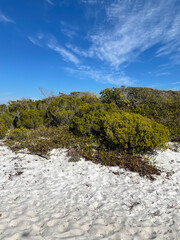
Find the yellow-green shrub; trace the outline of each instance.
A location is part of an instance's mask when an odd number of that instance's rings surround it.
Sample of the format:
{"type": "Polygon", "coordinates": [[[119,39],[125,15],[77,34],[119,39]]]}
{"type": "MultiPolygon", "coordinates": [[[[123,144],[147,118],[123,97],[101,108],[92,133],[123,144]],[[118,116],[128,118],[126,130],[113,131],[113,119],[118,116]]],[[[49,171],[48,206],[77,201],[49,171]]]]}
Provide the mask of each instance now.
{"type": "Polygon", "coordinates": [[[4,138],[8,130],[8,127],[4,124],[0,124],[0,139],[4,138]]]}
{"type": "Polygon", "coordinates": [[[69,125],[70,124],[72,119],[74,115],[74,111],[70,110],[60,110],[62,111],[58,111],[55,115],[56,120],[58,125],[62,125],[67,124],[69,125]]]}
{"type": "Polygon", "coordinates": [[[20,122],[18,124],[20,125],[17,127],[21,127],[21,126],[29,129],[33,128],[34,129],[42,125],[43,123],[43,119],[39,112],[39,111],[32,109],[28,111],[22,111],[20,115],[20,122]]]}
{"type": "Polygon", "coordinates": [[[5,113],[3,114],[1,114],[0,117],[0,124],[3,124],[9,128],[11,127],[12,123],[12,119],[9,114],[5,113]]]}
{"type": "Polygon", "coordinates": [[[16,128],[11,130],[8,135],[8,139],[15,140],[22,140],[26,138],[27,138],[28,134],[28,130],[26,128],[22,127],[18,128],[16,128]]]}
{"type": "Polygon", "coordinates": [[[105,105],[102,104],[97,102],[94,102],[90,103],[85,103],[79,107],[79,109],[75,116],[73,117],[71,127],[70,125],[70,130],[76,134],[83,135],[89,135],[94,134],[98,135],[101,131],[101,120],[105,113],[106,109],[105,110],[105,105]]]}
{"type": "Polygon", "coordinates": [[[85,104],[79,108],[79,111],[73,118],[70,130],[79,135],[94,135],[99,138],[107,148],[112,149],[116,149],[126,153],[137,153],[144,152],[151,149],[162,146],[168,141],[168,137],[169,133],[166,127],[162,125],[157,123],[153,120],[149,119],[138,114],[130,113],[123,111],[112,110],[111,108],[107,109],[104,104],[96,103],[90,104],[85,104]]]}
{"type": "Polygon", "coordinates": [[[125,89],[123,86],[120,88],[107,88],[101,91],[100,93],[101,97],[100,98],[101,102],[106,103],[115,103],[118,107],[122,109],[126,109],[128,108],[130,103],[128,99],[125,99],[125,96],[121,93],[126,90],[125,89]]]}
{"type": "Polygon", "coordinates": [[[89,103],[95,102],[99,102],[99,99],[97,97],[93,96],[86,96],[88,95],[84,96],[80,99],[84,102],[89,103]]]}
{"type": "Polygon", "coordinates": [[[106,113],[102,120],[104,141],[106,145],[114,149],[118,149],[124,152],[131,153],[137,153],[144,152],[151,149],[158,147],[164,146],[165,143],[169,140],[168,135],[169,137],[169,132],[167,128],[162,125],[157,123],[153,120],[149,119],[138,114],[129,113],[123,111],[119,112],[116,112],[112,114],[106,113]]]}
{"type": "Polygon", "coordinates": [[[109,103],[113,102],[122,110],[129,112],[137,113],[143,116],[153,119],[157,122],[162,124],[168,128],[170,132],[170,141],[176,141],[180,142],[180,120],[179,122],[180,116],[180,91],[164,91],[155,89],[138,87],[127,87],[121,86],[121,88],[109,88],[105,89],[100,92],[101,95],[100,100],[103,102],[109,103]]]}

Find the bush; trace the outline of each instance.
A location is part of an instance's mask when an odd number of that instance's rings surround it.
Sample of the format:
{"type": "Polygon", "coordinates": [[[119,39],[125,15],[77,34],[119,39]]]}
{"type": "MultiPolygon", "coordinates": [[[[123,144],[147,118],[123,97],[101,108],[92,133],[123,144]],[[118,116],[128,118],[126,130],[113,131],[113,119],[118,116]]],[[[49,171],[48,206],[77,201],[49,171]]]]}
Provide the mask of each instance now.
{"type": "Polygon", "coordinates": [[[145,152],[152,149],[165,146],[165,144],[169,139],[169,132],[167,128],[162,125],[157,123],[153,120],[151,120],[138,114],[129,113],[123,111],[117,112],[112,114],[106,113],[102,121],[103,127],[104,142],[106,146],[108,146],[112,149],[117,149],[123,152],[128,153],[138,153],[145,152]]]}
{"type": "Polygon", "coordinates": [[[103,104],[96,102],[90,103],[92,104],[84,103],[81,107],[80,105],[79,110],[73,118],[72,121],[72,125],[71,123],[70,129],[73,133],[81,135],[89,135],[93,134],[96,135],[100,134],[101,130],[101,120],[105,113],[105,109],[103,109],[103,104]]]}
{"type": "Polygon", "coordinates": [[[73,96],[80,98],[84,97],[84,96],[97,98],[98,94],[94,93],[95,92],[91,92],[85,91],[86,92],[80,91],[74,91],[76,92],[71,92],[70,95],[73,96]]]}
{"type": "Polygon", "coordinates": [[[0,117],[0,124],[2,124],[8,127],[9,129],[11,127],[12,123],[12,119],[9,114],[5,113],[3,114],[1,114],[0,117]]]}
{"type": "Polygon", "coordinates": [[[4,138],[8,130],[8,128],[9,127],[5,126],[5,124],[0,124],[0,139],[4,138]]]}
{"type": "Polygon", "coordinates": [[[176,141],[180,142],[180,120],[179,122],[180,116],[180,91],[165,91],[148,88],[132,87],[128,87],[126,88],[122,86],[121,88],[108,88],[101,91],[101,102],[111,103],[113,102],[117,105],[119,109],[129,112],[137,113],[147,117],[153,119],[157,122],[162,124],[168,128],[170,132],[170,141],[176,141]]]}
{"type": "Polygon", "coordinates": [[[144,152],[154,148],[164,146],[168,139],[169,132],[166,127],[162,125],[157,123],[153,120],[149,119],[138,114],[123,112],[125,111],[109,110],[103,109],[104,105],[100,104],[101,103],[95,104],[94,103],[81,106],[77,115],[73,117],[72,126],[71,124],[70,130],[79,135],[94,135],[101,139],[103,145],[104,145],[109,149],[113,149],[120,150],[121,152],[130,154],[144,152]]]}
{"type": "Polygon", "coordinates": [[[59,125],[63,125],[68,124],[69,126],[71,122],[74,115],[74,111],[70,110],[60,110],[62,111],[58,111],[55,115],[56,121],[58,126],[59,125]]]}
{"type": "Polygon", "coordinates": [[[19,128],[13,129],[9,132],[8,137],[8,139],[15,140],[22,140],[27,138],[28,134],[28,130],[25,128],[21,127],[19,128]]]}
{"type": "Polygon", "coordinates": [[[18,127],[24,127],[29,129],[33,128],[34,129],[42,125],[43,123],[43,119],[40,115],[39,111],[32,109],[30,110],[26,112],[27,111],[22,111],[20,114],[20,122],[18,122],[18,127]]]}
{"type": "Polygon", "coordinates": [[[101,97],[100,98],[101,102],[106,103],[115,103],[118,107],[122,109],[126,109],[128,108],[130,103],[129,100],[125,99],[125,97],[122,93],[122,91],[126,91],[125,90],[124,88],[107,88],[103,90],[100,93],[101,97]]]}

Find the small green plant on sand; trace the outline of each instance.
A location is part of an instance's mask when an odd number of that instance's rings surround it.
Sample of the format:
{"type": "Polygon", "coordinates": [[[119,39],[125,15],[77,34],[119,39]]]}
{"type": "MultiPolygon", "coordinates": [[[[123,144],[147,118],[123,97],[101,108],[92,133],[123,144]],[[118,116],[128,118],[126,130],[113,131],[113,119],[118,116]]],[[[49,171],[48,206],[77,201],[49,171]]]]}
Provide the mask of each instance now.
{"type": "Polygon", "coordinates": [[[71,158],[67,161],[72,162],[78,162],[82,160],[81,157],[82,156],[76,155],[78,156],[69,157],[71,158]]]}

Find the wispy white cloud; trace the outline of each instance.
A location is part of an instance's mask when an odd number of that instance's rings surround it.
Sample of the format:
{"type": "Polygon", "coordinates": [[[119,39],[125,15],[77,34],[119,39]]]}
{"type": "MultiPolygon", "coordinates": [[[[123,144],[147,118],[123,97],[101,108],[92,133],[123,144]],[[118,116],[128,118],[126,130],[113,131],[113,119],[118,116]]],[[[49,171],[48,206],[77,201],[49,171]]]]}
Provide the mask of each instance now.
{"type": "MultiPolygon", "coordinates": [[[[105,15],[104,20],[97,24],[93,29],[89,29],[86,38],[89,42],[89,47],[84,49],[77,45],[67,43],[66,47],[75,54],[86,59],[95,59],[99,61],[102,66],[107,66],[107,72],[104,71],[95,67],[88,69],[78,69],[79,72],[99,81],[103,79],[107,82],[115,84],[133,84],[132,79],[125,74],[120,74],[122,69],[133,61],[136,61],[143,52],[155,46],[160,48],[154,53],[154,57],[168,56],[172,63],[168,63],[166,66],[158,68],[158,70],[152,74],[157,77],[169,75],[171,74],[169,70],[174,64],[180,64],[180,14],[179,16],[180,6],[176,0],[158,0],[160,1],[153,0],[149,1],[139,0],[113,0],[109,1],[91,0],[81,0],[82,3],[94,6],[96,4],[101,6],[105,15]]],[[[96,17],[96,10],[99,14],[99,8],[95,7],[91,9],[96,17]]]]}
{"type": "Polygon", "coordinates": [[[40,43],[39,39],[31,36],[26,37],[30,40],[29,41],[35,45],[39,46],[40,47],[41,47],[41,43],[40,43]]]}
{"type": "Polygon", "coordinates": [[[51,42],[50,41],[47,45],[48,47],[56,52],[62,56],[65,61],[71,62],[75,64],[76,65],[80,64],[79,63],[79,59],[73,54],[64,48],[59,45],[59,44],[51,42]]]}
{"type": "Polygon", "coordinates": [[[63,60],[67,62],[71,62],[77,65],[80,63],[79,59],[71,52],[64,47],[61,46],[58,42],[54,36],[46,34],[40,33],[39,33],[34,36],[27,36],[27,37],[31,43],[40,47],[48,48],[56,52],[62,56],[63,60]]]}
{"type": "Polygon", "coordinates": [[[61,30],[63,34],[67,36],[68,38],[73,39],[76,35],[77,37],[77,34],[74,30],[65,28],[62,28],[61,30]]]}
{"type": "MultiPolygon", "coordinates": [[[[82,3],[84,3],[88,4],[86,3],[90,4],[94,4],[98,3],[98,1],[96,0],[81,0],[82,3]]],[[[99,0],[99,2],[102,1],[103,0],[99,0]]]]}
{"type": "Polygon", "coordinates": [[[165,76],[170,75],[170,72],[160,72],[156,73],[156,76],[165,76]]]}
{"type": "Polygon", "coordinates": [[[157,55],[158,57],[161,56],[169,55],[173,53],[175,55],[172,57],[175,57],[177,53],[180,54],[180,41],[179,43],[180,35],[180,15],[177,15],[175,14],[171,23],[171,27],[167,29],[166,34],[165,32],[165,37],[163,41],[164,45],[157,51],[157,55]]]}
{"type": "MultiPolygon", "coordinates": [[[[180,7],[176,4],[178,0],[158,0],[160,1],[153,0],[149,1],[139,0],[130,1],[124,0],[113,0],[111,1],[104,1],[104,7],[106,10],[106,23],[107,27],[101,26],[91,33],[88,34],[91,45],[86,54],[90,57],[98,58],[100,61],[109,63],[113,67],[117,68],[123,64],[134,61],[143,52],[157,44],[161,44],[161,46],[157,52],[157,58],[166,55],[170,55],[170,59],[175,61],[173,63],[178,63],[177,53],[180,53],[180,14],[179,16],[180,7]]],[[[98,1],[92,0],[81,0],[85,3],[98,3],[98,1]]],[[[83,50],[78,50],[74,47],[74,51],[82,55],[83,50]]]]}
{"type": "Polygon", "coordinates": [[[78,76],[83,78],[87,78],[87,77],[98,82],[104,83],[108,83],[119,86],[124,85],[133,85],[135,81],[135,79],[133,79],[125,75],[126,74],[122,71],[110,72],[105,70],[101,70],[93,69],[93,68],[89,66],[82,65],[75,69],[73,68],[66,68],[67,71],[73,74],[77,74],[78,76]]]}
{"type": "Polygon", "coordinates": [[[61,32],[65,35],[70,39],[72,39],[77,36],[78,36],[79,27],[75,25],[73,25],[73,23],[70,24],[66,22],[62,21],[60,22],[61,26],[61,32]]]}
{"type": "MultiPolygon", "coordinates": [[[[65,22],[61,22],[61,31],[69,38],[69,42],[64,45],[58,43],[58,41],[47,40],[44,44],[47,47],[61,55],[65,61],[74,63],[76,66],[76,72],[85,76],[85,75],[98,81],[105,81],[109,83],[120,85],[121,84],[133,84],[134,80],[127,76],[122,70],[126,66],[132,62],[137,60],[143,52],[155,46],[160,48],[154,53],[154,57],[161,57],[168,56],[172,63],[171,66],[174,64],[180,64],[180,14],[179,16],[180,6],[177,2],[179,0],[150,0],[146,1],[142,0],[87,0],[80,0],[82,4],[87,4],[87,11],[92,10],[95,16],[99,16],[100,8],[94,6],[95,4],[101,6],[103,10],[103,20],[101,15],[101,20],[96,22],[94,28],[89,28],[86,35],[82,41],[86,41],[83,49],[77,41],[71,41],[77,36],[78,31],[65,22]],[[94,64],[94,60],[100,64],[98,65],[94,64]],[[92,59],[94,66],[90,64],[92,59]],[[98,68],[101,64],[102,68],[98,68]]],[[[155,76],[161,76],[170,75],[170,65],[168,62],[167,66],[161,67],[156,71],[152,73],[155,76]]],[[[37,37],[29,39],[32,43],[41,45],[42,39],[37,37]]]]}
{"type": "Polygon", "coordinates": [[[73,44],[68,43],[67,42],[66,47],[76,54],[83,57],[93,57],[93,53],[89,50],[87,51],[82,49],[78,47],[73,45],[73,44]]]}
{"type": "Polygon", "coordinates": [[[15,21],[6,16],[2,13],[0,11],[0,22],[9,23],[14,23],[15,25],[15,21]]]}
{"type": "Polygon", "coordinates": [[[154,76],[159,77],[160,76],[164,76],[171,75],[171,72],[168,70],[171,68],[169,64],[164,64],[166,65],[162,65],[158,66],[158,69],[157,70],[149,71],[148,74],[154,76]]]}
{"type": "Polygon", "coordinates": [[[46,0],[46,2],[53,6],[55,5],[52,0],[46,0]]]}

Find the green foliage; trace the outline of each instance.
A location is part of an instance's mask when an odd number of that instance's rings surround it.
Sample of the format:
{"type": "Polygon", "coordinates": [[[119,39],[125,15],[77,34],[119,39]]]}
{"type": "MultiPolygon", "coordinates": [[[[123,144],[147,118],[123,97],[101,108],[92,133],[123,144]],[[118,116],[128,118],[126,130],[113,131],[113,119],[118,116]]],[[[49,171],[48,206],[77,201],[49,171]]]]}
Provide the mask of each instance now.
{"type": "Polygon", "coordinates": [[[68,161],[71,162],[76,162],[81,161],[81,156],[77,156],[79,155],[71,157],[70,158],[68,161]]]}
{"type": "Polygon", "coordinates": [[[41,127],[37,129],[32,129],[28,131],[28,137],[23,138],[15,137],[9,137],[6,139],[6,143],[11,149],[16,151],[23,148],[27,148],[31,153],[39,155],[42,157],[47,158],[50,150],[54,148],[64,147],[68,148],[68,155],[72,157],[72,160],[79,160],[80,156],[95,163],[100,163],[104,165],[114,166],[118,166],[122,168],[128,169],[131,171],[138,172],[142,176],[146,176],[152,179],[152,174],[159,174],[159,170],[150,162],[145,160],[140,156],[136,155],[132,156],[126,155],[120,155],[119,151],[113,150],[108,150],[98,139],[91,137],[93,136],[87,137],[88,136],[79,137],[69,132],[68,126],[62,126],[58,127],[52,127],[48,128],[44,127],[41,127]]]}
{"type": "Polygon", "coordinates": [[[20,114],[20,121],[18,123],[18,127],[24,127],[29,129],[33,128],[34,129],[42,125],[43,123],[43,119],[40,115],[39,111],[32,109],[28,111],[22,111],[20,114]]]}
{"type": "Polygon", "coordinates": [[[142,116],[138,114],[129,113],[121,111],[122,112],[117,112],[112,114],[106,113],[102,121],[104,136],[103,135],[104,144],[110,148],[119,150],[126,153],[138,153],[145,152],[151,149],[164,146],[168,139],[169,131],[163,125],[159,124],[154,121],[142,116]]]}
{"type": "Polygon", "coordinates": [[[4,113],[8,111],[7,105],[5,104],[0,104],[0,113],[4,113]]]}
{"type": "Polygon", "coordinates": [[[2,113],[4,114],[0,114],[0,124],[2,124],[8,127],[9,129],[11,127],[12,123],[12,117],[9,117],[11,116],[7,113],[2,113]]]}
{"type": "Polygon", "coordinates": [[[85,96],[87,95],[84,96],[81,98],[82,102],[90,103],[95,102],[99,102],[99,99],[97,97],[91,96],[85,96]]]}
{"type": "Polygon", "coordinates": [[[4,138],[8,130],[8,127],[4,124],[0,123],[0,139],[4,138]]]}
{"type": "Polygon", "coordinates": [[[78,98],[72,96],[66,95],[62,95],[64,96],[57,97],[51,101],[51,102],[49,106],[48,111],[54,114],[55,113],[59,111],[60,110],[65,109],[72,110],[76,111],[81,104],[82,100],[78,98]]]}
{"type": "Polygon", "coordinates": [[[118,107],[122,109],[130,107],[129,106],[129,102],[130,104],[129,100],[125,99],[125,97],[122,93],[122,91],[126,90],[124,88],[124,86],[122,89],[118,88],[107,88],[101,91],[100,93],[101,97],[100,98],[101,102],[106,103],[115,103],[118,107]]]}
{"type": "Polygon", "coordinates": [[[104,105],[99,103],[94,104],[87,104],[80,107],[78,112],[73,118],[72,124],[70,128],[75,134],[84,135],[94,135],[100,138],[104,145],[110,149],[117,149],[125,153],[138,153],[147,151],[154,148],[163,146],[168,140],[169,131],[162,125],[157,123],[153,120],[151,120],[138,114],[129,113],[122,111],[108,111],[103,109],[104,105]]]}
{"type": "Polygon", "coordinates": [[[23,140],[27,138],[28,136],[28,132],[29,132],[26,128],[22,127],[18,128],[16,128],[11,130],[8,134],[8,139],[13,140],[23,140]]]}
{"type": "Polygon", "coordinates": [[[180,120],[179,122],[180,116],[180,91],[165,91],[157,90],[149,88],[137,88],[129,87],[125,88],[124,86],[120,88],[105,89],[105,90],[101,91],[101,96],[100,98],[102,102],[106,102],[110,103],[113,102],[117,105],[119,109],[129,112],[137,113],[147,117],[155,120],[155,121],[164,125],[169,129],[170,133],[170,141],[180,141],[180,120]],[[119,99],[123,99],[123,101],[128,101],[128,104],[123,104],[119,99]]]}
{"type": "Polygon", "coordinates": [[[58,111],[55,115],[56,121],[58,126],[59,125],[63,125],[67,124],[70,125],[73,117],[75,113],[73,112],[75,111],[69,110],[60,110],[62,111],[58,111]]]}
{"type": "Polygon", "coordinates": [[[9,102],[8,106],[0,105],[0,137],[4,137],[8,129],[14,125],[18,129],[11,130],[5,139],[8,146],[15,150],[26,148],[32,153],[47,157],[50,150],[54,148],[65,147],[69,149],[70,157],[81,156],[88,160],[105,165],[116,166],[122,167],[137,172],[143,176],[145,175],[151,177],[152,174],[159,174],[159,170],[152,164],[137,154],[142,153],[157,147],[163,147],[168,140],[169,142],[167,127],[170,131],[171,140],[180,141],[180,92],[164,91],[142,88],[127,88],[123,86],[119,88],[106,89],[101,92],[101,98],[99,99],[93,95],[80,92],[73,93],[69,95],[62,94],[61,96],[53,97],[49,97],[42,100],[34,101],[27,99],[23,99],[9,102]]]}
{"type": "Polygon", "coordinates": [[[36,109],[36,102],[30,99],[27,99],[23,98],[23,99],[15,101],[9,101],[8,106],[9,113],[10,112],[16,112],[23,111],[27,111],[31,109],[36,109]]]}
{"type": "Polygon", "coordinates": [[[91,92],[85,91],[87,92],[79,91],[74,91],[76,92],[71,92],[70,95],[73,96],[80,98],[85,97],[83,96],[88,97],[93,97],[97,98],[97,94],[93,92],[91,92]]]}
{"type": "Polygon", "coordinates": [[[70,132],[69,134],[68,126],[54,127],[47,128],[43,126],[38,127],[40,128],[35,129],[27,130],[23,128],[17,129],[12,130],[7,138],[6,142],[11,149],[16,151],[23,148],[27,148],[31,153],[35,153],[41,155],[47,155],[50,150],[54,148],[69,146],[73,143],[73,140],[75,142],[71,136],[70,132]],[[22,137],[19,136],[22,135],[22,137]]]}
{"type": "Polygon", "coordinates": [[[83,135],[87,135],[96,134],[96,135],[100,134],[101,130],[101,120],[105,113],[104,105],[98,102],[93,102],[89,104],[87,103],[85,103],[79,107],[79,109],[75,116],[73,117],[71,127],[70,125],[70,129],[73,133],[83,135]]]}
{"type": "Polygon", "coordinates": [[[9,101],[8,106],[9,113],[10,112],[16,112],[20,110],[22,105],[21,101],[19,100],[15,101],[9,101]]]}
{"type": "Polygon", "coordinates": [[[74,97],[73,96],[63,95],[62,96],[54,98],[49,105],[47,109],[46,114],[45,125],[50,126],[56,126],[61,125],[65,123],[68,124],[66,123],[70,124],[75,111],[77,111],[82,102],[82,100],[74,97]]]}

